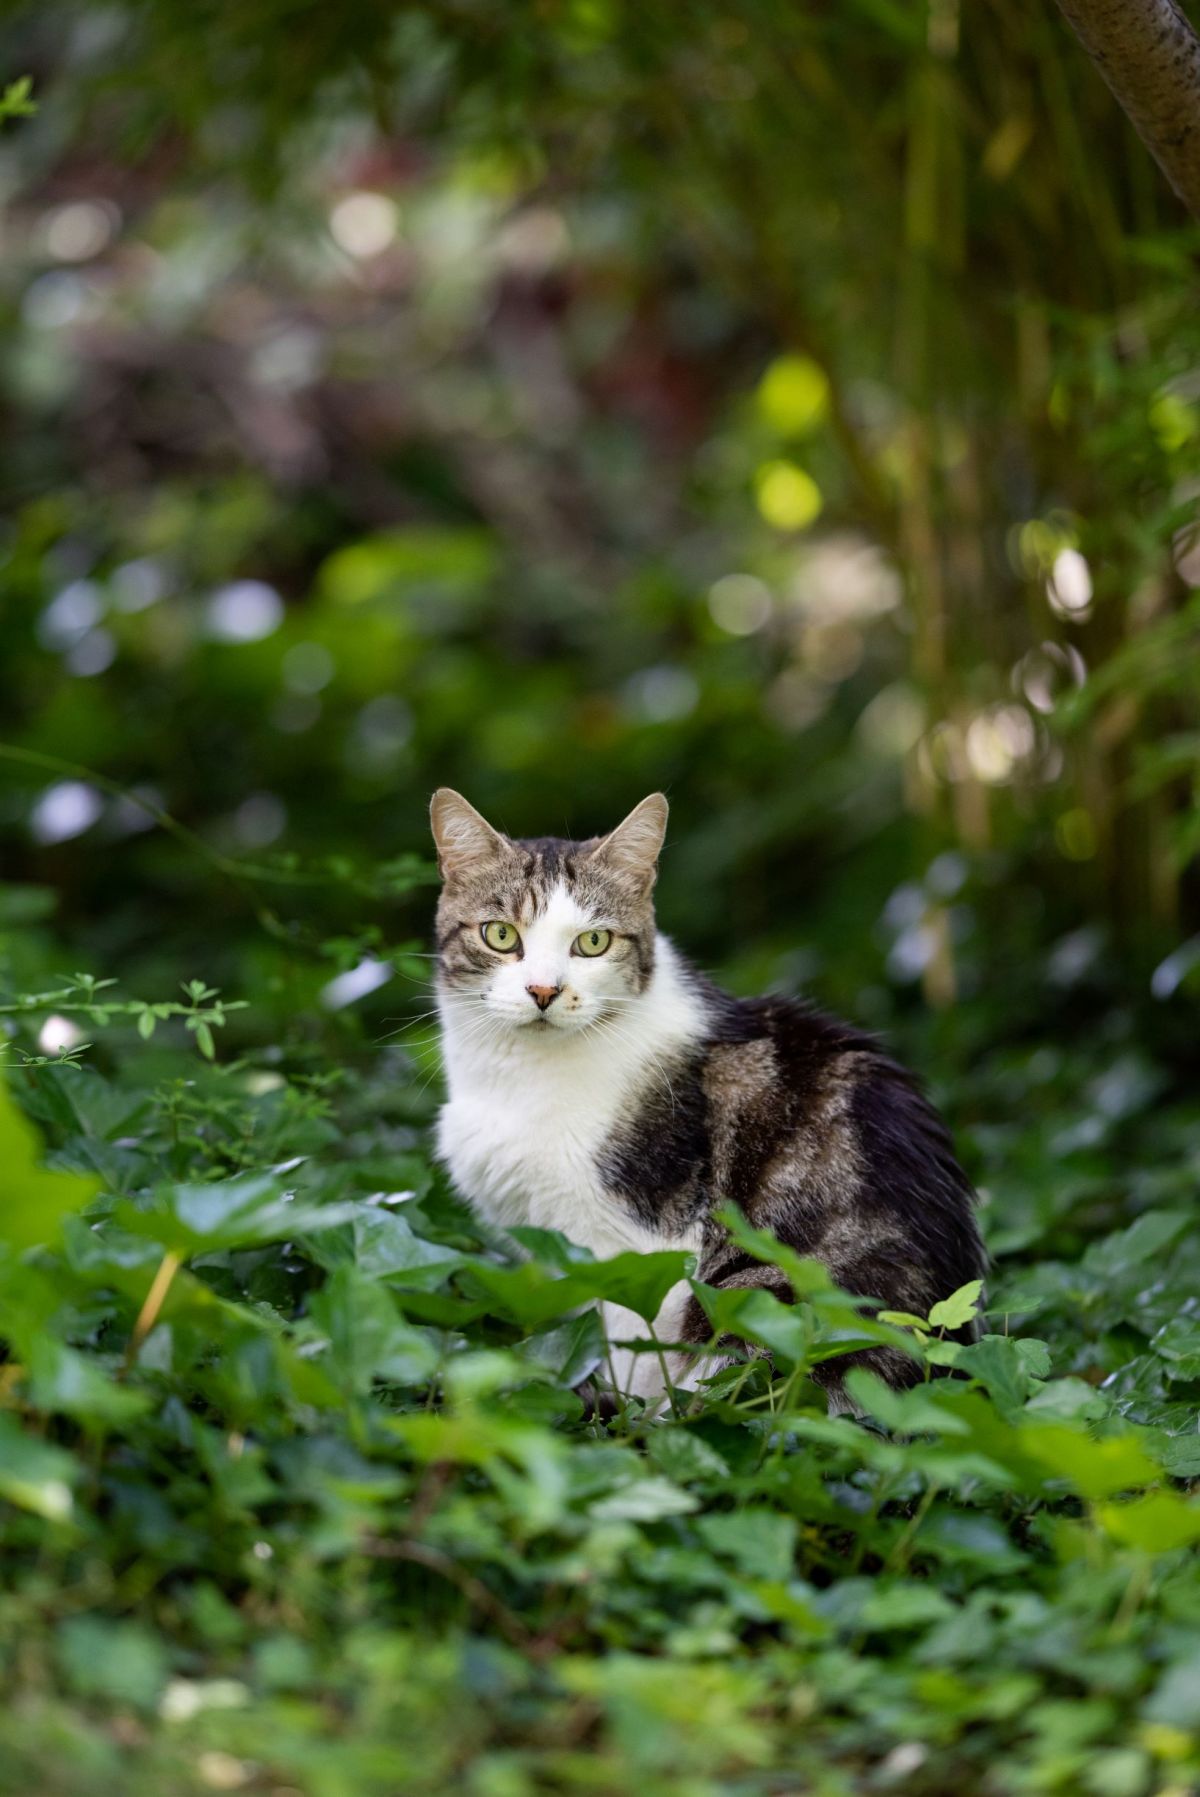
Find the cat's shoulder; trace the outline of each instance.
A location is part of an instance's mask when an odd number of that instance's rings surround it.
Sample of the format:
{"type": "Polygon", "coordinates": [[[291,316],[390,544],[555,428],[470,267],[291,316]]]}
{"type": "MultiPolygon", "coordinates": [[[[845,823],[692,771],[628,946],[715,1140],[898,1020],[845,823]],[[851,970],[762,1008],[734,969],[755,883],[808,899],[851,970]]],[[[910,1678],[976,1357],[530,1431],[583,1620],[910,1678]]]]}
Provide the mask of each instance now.
{"type": "Polygon", "coordinates": [[[724,1062],[770,1062],[780,1074],[817,1072],[838,1066],[847,1078],[861,1079],[877,1072],[887,1076],[908,1077],[890,1057],[879,1038],[800,997],[778,994],[742,998],[723,991],[702,976],[696,976],[705,995],[706,1049],[724,1062]]]}

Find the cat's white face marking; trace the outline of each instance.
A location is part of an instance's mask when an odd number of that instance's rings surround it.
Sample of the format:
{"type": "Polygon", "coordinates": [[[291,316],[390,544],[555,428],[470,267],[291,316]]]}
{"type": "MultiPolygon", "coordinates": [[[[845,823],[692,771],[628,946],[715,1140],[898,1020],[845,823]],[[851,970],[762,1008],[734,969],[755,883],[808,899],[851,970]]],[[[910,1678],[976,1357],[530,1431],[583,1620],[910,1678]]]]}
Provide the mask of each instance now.
{"type": "Polygon", "coordinates": [[[512,1028],[542,1034],[576,1032],[593,1023],[619,1015],[635,992],[629,963],[615,937],[607,953],[590,957],[571,950],[581,933],[595,928],[612,929],[614,920],[594,915],[582,906],[563,881],[553,887],[536,913],[531,894],[518,920],[522,953],[496,956],[496,964],[480,991],[477,1001],[490,1017],[512,1028]],[[556,995],[545,1003],[547,993],[556,995]]]}

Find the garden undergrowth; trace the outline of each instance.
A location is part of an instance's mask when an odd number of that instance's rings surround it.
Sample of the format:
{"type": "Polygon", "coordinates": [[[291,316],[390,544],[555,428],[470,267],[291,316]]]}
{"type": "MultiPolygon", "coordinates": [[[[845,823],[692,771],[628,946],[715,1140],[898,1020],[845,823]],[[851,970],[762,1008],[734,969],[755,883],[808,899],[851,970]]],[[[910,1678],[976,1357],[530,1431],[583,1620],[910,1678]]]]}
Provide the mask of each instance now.
{"type": "Polygon", "coordinates": [[[78,976],[0,993],[8,1033],[1,1101],[0,1330],[8,1356],[0,1371],[0,1649],[9,1701],[0,1722],[0,1789],[141,1797],[231,1789],[303,1797],[557,1793],[985,1792],[1184,1797],[1200,1776],[1200,1434],[1200,1247],[1194,1231],[1197,1108],[1144,1053],[1096,1041],[1071,1051],[997,1044],[944,1098],[981,1186],[996,1269],[985,1297],[969,1289],[927,1318],[868,1318],[814,1267],[731,1216],[751,1251],[783,1265],[802,1299],[791,1309],[764,1292],[699,1292],[717,1335],[733,1329],[757,1350],[654,1416],[637,1400],[602,1421],[580,1395],[609,1351],[593,1300],[614,1298],[648,1322],[688,1259],[672,1252],[599,1263],[558,1236],[527,1229],[517,1241],[484,1235],[428,1157],[431,1073],[401,1037],[356,1057],[320,1050],[320,1021],[299,1019],[285,1040],[262,1039],[253,990],[228,1002],[201,980],[150,1004],[78,976]],[[811,1368],[880,1337],[905,1347],[922,1375],[904,1394],[852,1371],[861,1418],[829,1417],[811,1368]],[[39,1049],[48,1016],[73,1018],[91,1040],[39,1049]],[[943,1339],[977,1305],[987,1305],[974,1346],[943,1339]]]}

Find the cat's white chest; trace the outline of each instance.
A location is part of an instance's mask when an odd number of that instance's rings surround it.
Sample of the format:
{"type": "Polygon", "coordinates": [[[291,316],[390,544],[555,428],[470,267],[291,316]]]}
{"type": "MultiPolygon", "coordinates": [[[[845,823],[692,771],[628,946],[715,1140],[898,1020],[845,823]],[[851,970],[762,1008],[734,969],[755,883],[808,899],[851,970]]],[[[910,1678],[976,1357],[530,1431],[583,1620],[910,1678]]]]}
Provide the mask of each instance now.
{"type": "Polygon", "coordinates": [[[628,1100],[618,1068],[600,1065],[581,1044],[570,1043],[557,1051],[551,1043],[533,1066],[523,1053],[517,1066],[501,1053],[486,1067],[450,1067],[450,1095],[438,1121],[439,1150],[457,1187],[490,1223],[506,1228],[524,1224],[557,1230],[601,1256],[646,1245],[646,1232],[605,1189],[599,1168],[605,1145],[618,1130],[628,1100]]]}

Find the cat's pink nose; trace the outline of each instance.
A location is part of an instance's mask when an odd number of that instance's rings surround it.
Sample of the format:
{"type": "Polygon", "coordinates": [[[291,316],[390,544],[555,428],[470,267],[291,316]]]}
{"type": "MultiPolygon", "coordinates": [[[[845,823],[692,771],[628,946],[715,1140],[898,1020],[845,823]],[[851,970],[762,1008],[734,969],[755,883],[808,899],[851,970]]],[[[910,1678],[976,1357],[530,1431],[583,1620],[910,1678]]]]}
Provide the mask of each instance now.
{"type": "Polygon", "coordinates": [[[560,986],[542,986],[530,984],[525,988],[543,1013],[559,995],[561,990],[560,986]]]}

